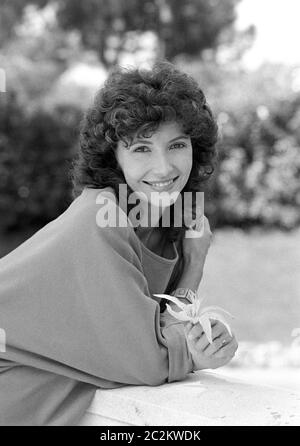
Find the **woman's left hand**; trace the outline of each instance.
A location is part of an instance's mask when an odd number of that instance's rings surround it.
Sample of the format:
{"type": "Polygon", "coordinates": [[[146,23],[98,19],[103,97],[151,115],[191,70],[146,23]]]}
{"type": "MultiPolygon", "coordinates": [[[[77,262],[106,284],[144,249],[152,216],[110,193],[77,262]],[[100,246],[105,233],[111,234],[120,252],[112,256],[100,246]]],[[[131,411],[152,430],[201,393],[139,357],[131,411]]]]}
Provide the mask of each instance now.
{"type": "Polygon", "coordinates": [[[185,332],[189,349],[192,355],[195,367],[194,370],[199,370],[208,368],[215,369],[225,365],[233,358],[238,347],[238,343],[233,333],[231,336],[225,326],[219,321],[211,320],[213,344],[210,344],[200,324],[198,323],[194,325],[189,322],[185,327],[185,332]]]}

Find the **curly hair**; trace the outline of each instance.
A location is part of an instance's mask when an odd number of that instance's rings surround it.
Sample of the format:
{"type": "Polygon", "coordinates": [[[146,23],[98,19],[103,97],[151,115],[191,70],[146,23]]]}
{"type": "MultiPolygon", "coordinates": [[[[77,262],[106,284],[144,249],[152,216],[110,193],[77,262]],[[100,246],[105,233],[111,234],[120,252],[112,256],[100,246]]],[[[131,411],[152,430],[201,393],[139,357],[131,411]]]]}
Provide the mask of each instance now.
{"type": "MultiPolygon", "coordinates": [[[[144,135],[155,131],[162,122],[175,121],[181,125],[183,131],[191,137],[193,160],[192,169],[187,183],[181,193],[188,191],[193,192],[201,191],[204,183],[214,171],[216,156],[216,145],[218,132],[217,125],[203,92],[193,78],[177,69],[169,61],[157,61],[151,69],[132,69],[116,67],[111,71],[103,87],[96,94],[93,105],[87,110],[80,124],[80,146],[77,158],[72,165],[71,177],[73,185],[73,197],[79,194],[84,187],[99,188],[112,187],[118,200],[118,185],[127,183],[115,155],[118,140],[122,140],[127,145],[135,134],[144,135]]],[[[174,227],[174,216],[171,208],[171,226],[163,229],[167,238],[172,241],[178,240],[184,236],[184,227],[174,227]]]]}

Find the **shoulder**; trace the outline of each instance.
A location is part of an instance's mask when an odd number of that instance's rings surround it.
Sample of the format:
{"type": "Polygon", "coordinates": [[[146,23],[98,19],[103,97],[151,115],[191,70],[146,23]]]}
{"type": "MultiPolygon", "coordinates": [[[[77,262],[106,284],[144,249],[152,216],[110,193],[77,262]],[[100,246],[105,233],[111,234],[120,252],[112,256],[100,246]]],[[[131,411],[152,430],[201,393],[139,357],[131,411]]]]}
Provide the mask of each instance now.
{"type": "Polygon", "coordinates": [[[94,239],[99,243],[108,244],[122,250],[129,248],[134,249],[140,258],[141,256],[141,247],[132,225],[126,214],[118,204],[116,197],[112,188],[108,188],[101,189],[91,188],[86,188],[82,191],[81,195],[74,200],[70,207],[70,212],[72,206],[72,218],[73,222],[72,227],[80,239],[94,239]]]}
{"type": "Polygon", "coordinates": [[[77,199],[72,203],[77,205],[75,211],[82,222],[86,222],[101,229],[104,228],[118,229],[123,235],[130,232],[132,226],[124,211],[118,205],[116,197],[112,188],[107,187],[103,189],[89,188],[85,188],[77,199]]]}

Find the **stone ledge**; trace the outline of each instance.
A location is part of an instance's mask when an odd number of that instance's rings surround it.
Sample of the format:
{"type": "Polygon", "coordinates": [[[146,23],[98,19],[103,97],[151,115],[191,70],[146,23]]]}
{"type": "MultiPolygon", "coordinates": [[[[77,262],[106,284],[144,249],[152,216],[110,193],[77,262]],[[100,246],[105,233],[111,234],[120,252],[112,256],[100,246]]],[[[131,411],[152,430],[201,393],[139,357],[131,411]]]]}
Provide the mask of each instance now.
{"type": "Polygon", "coordinates": [[[155,387],[143,386],[128,386],[116,389],[105,390],[101,389],[97,390],[94,400],[79,425],[114,426],[128,426],[132,425],[143,426],[224,426],[228,425],[265,426],[285,426],[300,425],[300,392],[291,391],[269,386],[254,385],[248,382],[224,376],[220,373],[204,372],[199,371],[189,375],[185,380],[155,387]]]}

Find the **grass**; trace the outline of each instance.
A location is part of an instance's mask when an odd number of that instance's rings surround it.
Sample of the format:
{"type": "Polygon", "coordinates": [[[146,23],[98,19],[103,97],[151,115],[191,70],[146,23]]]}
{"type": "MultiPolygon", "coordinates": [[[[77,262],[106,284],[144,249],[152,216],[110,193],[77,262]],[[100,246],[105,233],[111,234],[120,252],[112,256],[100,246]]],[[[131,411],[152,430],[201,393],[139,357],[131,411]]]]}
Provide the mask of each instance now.
{"type": "MultiPolygon", "coordinates": [[[[201,285],[200,292],[206,296],[206,305],[219,305],[231,312],[236,318],[231,323],[239,341],[248,341],[261,343],[275,340],[287,345],[292,342],[291,333],[293,328],[300,327],[300,229],[287,233],[277,231],[261,232],[257,230],[247,234],[238,230],[229,229],[216,232],[209,252],[201,285]]],[[[28,238],[33,232],[27,232],[0,239],[0,257],[6,254],[28,238]]]]}
{"type": "Polygon", "coordinates": [[[210,249],[205,267],[204,275],[200,290],[207,299],[206,303],[219,305],[231,312],[236,318],[231,322],[239,340],[258,342],[278,341],[284,344],[290,344],[292,340],[291,333],[294,327],[300,327],[300,229],[287,233],[276,231],[262,232],[257,230],[245,235],[242,231],[230,229],[217,232],[210,249]]]}

